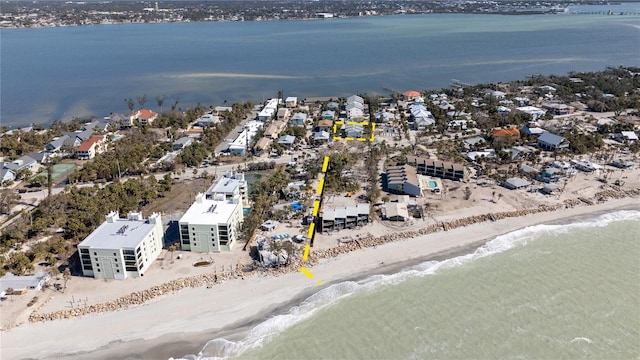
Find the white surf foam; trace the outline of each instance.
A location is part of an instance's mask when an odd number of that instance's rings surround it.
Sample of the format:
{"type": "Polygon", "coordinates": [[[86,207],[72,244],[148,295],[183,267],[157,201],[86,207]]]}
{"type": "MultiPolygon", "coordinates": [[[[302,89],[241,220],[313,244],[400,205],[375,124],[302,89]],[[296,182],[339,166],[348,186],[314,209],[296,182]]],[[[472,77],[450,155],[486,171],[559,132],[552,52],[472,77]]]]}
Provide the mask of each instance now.
{"type": "MultiPolygon", "coordinates": [[[[189,355],[182,358],[188,360],[217,360],[237,356],[248,350],[258,348],[270,340],[270,338],[310,317],[317,311],[359,291],[377,291],[384,286],[396,284],[413,277],[433,275],[442,270],[462,266],[480,258],[504,252],[519,245],[525,245],[527,241],[544,234],[559,234],[564,233],[572,229],[597,226],[601,227],[617,221],[632,220],[640,220],[640,211],[618,211],[573,223],[553,225],[537,225],[528,227],[499,236],[478,248],[472,253],[440,261],[427,261],[394,274],[376,274],[358,281],[347,281],[332,285],[314,294],[305,300],[298,306],[293,307],[285,314],[277,315],[259,324],[250,330],[241,341],[231,341],[221,338],[210,340],[198,355],[189,355]]],[[[576,338],[575,342],[584,338],[576,338]]]]}

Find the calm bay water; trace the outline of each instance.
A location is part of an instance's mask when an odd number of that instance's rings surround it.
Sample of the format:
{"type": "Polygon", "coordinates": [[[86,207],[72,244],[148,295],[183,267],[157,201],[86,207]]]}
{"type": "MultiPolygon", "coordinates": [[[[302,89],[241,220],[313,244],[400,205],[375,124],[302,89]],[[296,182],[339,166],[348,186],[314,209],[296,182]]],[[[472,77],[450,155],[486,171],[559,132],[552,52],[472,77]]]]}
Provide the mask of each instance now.
{"type": "Polygon", "coordinates": [[[205,346],[201,354],[185,357],[201,359],[236,357],[243,359],[610,359],[637,359],[640,355],[640,229],[640,211],[622,211],[561,225],[542,225],[531,227],[498,237],[471,254],[439,262],[428,262],[395,274],[373,276],[364,280],[339,283],[322,290],[285,314],[275,316],[254,328],[239,341],[214,339],[205,346]]]}
{"type": "MultiPolygon", "coordinates": [[[[194,106],[198,101],[206,105],[249,100],[258,102],[283,90],[286,96],[343,96],[355,93],[387,93],[386,88],[397,91],[446,88],[453,78],[471,84],[519,79],[531,74],[564,74],[570,71],[597,71],[609,66],[640,66],[640,17],[591,15],[514,16],[449,14],[373,17],[316,21],[142,24],[36,29],[2,29],[0,45],[0,123],[7,126],[18,126],[88,115],[104,116],[112,112],[129,112],[123,99],[148,94],[146,106],[157,110],[156,96],[167,94],[164,110],[178,98],[178,107],[194,106]]],[[[632,11],[640,7],[636,3],[607,7],[615,10],[632,11]]]]}

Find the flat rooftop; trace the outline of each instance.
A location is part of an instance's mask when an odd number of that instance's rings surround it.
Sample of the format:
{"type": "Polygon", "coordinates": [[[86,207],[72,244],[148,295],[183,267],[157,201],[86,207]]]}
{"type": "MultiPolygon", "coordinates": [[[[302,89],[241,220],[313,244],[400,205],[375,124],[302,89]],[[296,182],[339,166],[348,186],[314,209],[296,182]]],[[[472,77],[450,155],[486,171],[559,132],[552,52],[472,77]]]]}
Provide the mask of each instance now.
{"type": "Polygon", "coordinates": [[[208,189],[207,193],[225,193],[225,194],[234,192],[236,188],[241,187],[246,183],[246,180],[242,180],[231,178],[226,177],[222,177],[221,179],[214,184],[208,189]]]}
{"type": "Polygon", "coordinates": [[[155,228],[156,224],[151,223],[147,220],[116,219],[111,223],[105,221],[77,246],[101,249],[136,248],[145,237],[155,228]]]}
{"type": "Polygon", "coordinates": [[[214,200],[203,198],[193,203],[179,221],[181,223],[186,223],[198,225],[218,224],[229,223],[236,207],[241,207],[241,203],[235,203],[227,201],[214,200]]]}

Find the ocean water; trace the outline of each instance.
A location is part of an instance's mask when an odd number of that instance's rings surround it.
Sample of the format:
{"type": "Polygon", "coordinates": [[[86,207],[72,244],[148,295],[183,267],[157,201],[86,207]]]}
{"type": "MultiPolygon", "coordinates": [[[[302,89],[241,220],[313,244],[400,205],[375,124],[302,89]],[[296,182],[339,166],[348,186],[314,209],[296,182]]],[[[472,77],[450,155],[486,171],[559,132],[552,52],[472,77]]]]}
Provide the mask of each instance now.
{"type": "Polygon", "coordinates": [[[621,211],[564,224],[534,226],[497,237],[470,254],[441,261],[429,261],[393,274],[372,276],[363,280],[338,283],[321,290],[284,314],[276,315],[253,328],[240,339],[230,340],[220,338],[209,341],[198,355],[186,355],[186,359],[213,359],[228,358],[251,359],[619,359],[638,359],[640,355],[640,211],[621,211]]]}
{"type": "MultiPolygon", "coordinates": [[[[113,25],[34,29],[2,29],[0,35],[0,124],[6,126],[24,126],[32,123],[47,124],[54,120],[93,115],[102,117],[112,112],[127,113],[128,109],[124,99],[147,95],[146,107],[159,110],[155,96],[167,95],[163,110],[178,100],[178,108],[186,108],[199,102],[206,105],[243,101],[260,102],[282,90],[286,96],[348,96],[355,93],[386,93],[390,90],[402,92],[409,89],[439,89],[448,86],[453,78],[469,84],[516,80],[532,74],[564,74],[570,71],[598,71],[610,66],[640,66],[640,15],[542,15],[520,16],[455,14],[427,14],[339,19],[323,21],[216,22],[113,25]]],[[[632,11],[640,12],[637,2],[597,10],[632,11]]]]}

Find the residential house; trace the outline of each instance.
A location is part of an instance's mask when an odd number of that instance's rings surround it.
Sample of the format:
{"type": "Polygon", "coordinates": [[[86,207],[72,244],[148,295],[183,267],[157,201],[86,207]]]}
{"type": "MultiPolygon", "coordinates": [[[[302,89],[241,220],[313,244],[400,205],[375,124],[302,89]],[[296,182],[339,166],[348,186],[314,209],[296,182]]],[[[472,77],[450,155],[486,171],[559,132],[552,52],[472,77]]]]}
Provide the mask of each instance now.
{"type": "Polygon", "coordinates": [[[519,138],[520,134],[519,130],[515,128],[509,128],[505,129],[496,129],[492,130],[492,135],[494,139],[502,139],[514,137],[515,138],[519,138]]]}
{"type": "Polygon", "coordinates": [[[540,127],[540,125],[535,122],[531,122],[527,125],[522,127],[520,130],[523,133],[530,136],[538,136],[545,132],[546,132],[546,130],[540,127]]]}
{"type": "Polygon", "coordinates": [[[181,150],[193,144],[194,139],[190,137],[181,137],[173,142],[173,149],[174,151],[181,150]]]}
{"type": "Polygon", "coordinates": [[[132,120],[138,120],[138,121],[141,126],[150,125],[158,118],[158,114],[155,112],[151,110],[147,109],[141,109],[135,113],[130,116],[131,121],[132,120]]]}
{"type": "Polygon", "coordinates": [[[360,138],[362,137],[364,133],[364,126],[358,123],[347,123],[343,128],[343,136],[347,138],[360,138]]]}
{"type": "Polygon", "coordinates": [[[276,113],[279,101],[278,99],[269,99],[266,104],[263,108],[258,114],[257,119],[259,121],[266,121],[272,119],[276,113]]]}
{"type": "Polygon", "coordinates": [[[538,139],[537,144],[540,148],[547,151],[562,150],[569,148],[570,144],[568,140],[563,137],[549,132],[544,132],[546,133],[541,134],[538,139]]]}
{"type": "Polygon", "coordinates": [[[498,114],[505,116],[511,113],[511,109],[507,107],[500,105],[496,107],[496,110],[498,114]]]}
{"type": "Polygon", "coordinates": [[[532,106],[521,106],[523,107],[518,107],[515,109],[531,116],[533,120],[536,120],[540,118],[545,116],[546,112],[546,111],[536,107],[532,106]]]}
{"type": "Polygon", "coordinates": [[[536,177],[539,172],[539,170],[531,166],[527,165],[522,165],[519,170],[520,172],[521,173],[527,176],[529,176],[536,177]]]}
{"type": "Polygon", "coordinates": [[[264,137],[271,139],[276,139],[282,130],[284,130],[286,123],[287,122],[275,120],[270,123],[270,124],[264,132],[264,137]]]}
{"type": "Polygon", "coordinates": [[[364,105],[361,103],[357,102],[353,102],[346,105],[346,109],[347,117],[350,119],[360,119],[364,117],[364,105]]]}
{"type": "Polygon", "coordinates": [[[494,159],[497,157],[496,152],[494,149],[484,149],[486,150],[478,151],[471,151],[466,154],[466,159],[472,162],[480,162],[485,161],[489,159],[494,159]]]}
{"type": "Polygon", "coordinates": [[[565,104],[555,103],[544,103],[543,102],[542,107],[554,115],[565,115],[574,113],[575,109],[573,106],[570,106],[565,104]]]}
{"type": "Polygon", "coordinates": [[[401,221],[403,222],[409,219],[408,205],[403,202],[386,202],[385,205],[385,210],[384,219],[391,221],[401,221]]]}
{"type": "Polygon", "coordinates": [[[3,298],[8,295],[21,295],[26,294],[29,290],[36,291],[41,290],[50,277],[48,273],[44,271],[39,271],[34,275],[18,276],[12,273],[8,273],[1,277],[0,278],[0,298],[3,298]],[[7,291],[12,288],[11,292],[7,291]]]}
{"type": "Polygon", "coordinates": [[[76,150],[76,157],[81,160],[93,159],[97,153],[98,154],[105,152],[107,148],[107,143],[105,135],[92,135],[88,140],[84,141],[80,144],[76,150]]]}
{"type": "Polygon", "coordinates": [[[317,130],[319,131],[323,131],[332,132],[333,125],[333,121],[331,120],[319,120],[317,126],[317,130]]]}
{"type": "Polygon", "coordinates": [[[293,115],[289,123],[294,126],[305,126],[306,121],[307,119],[307,115],[306,113],[298,112],[293,115]]]}
{"type": "Polygon", "coordinates": [[[487,89],[485,92],[486,97],[494,99],[500,100],[505,98],[507,94],[504,92],[496,90],[487,89]]]}
{"type": "Polygon", "coordinates": [[[255,150],[259,151],[263,151],[268,149],[272,143],[272,139],[265,137],[263,137],[258,140],[255,146],[255,150]]]}
{"type": "Polygon", "coordinates": [[[295,142],[296,139],[295,136],[291,135],[282,135],[278,140],[278,144],[282,145],[287,148],[291,148],[295,142]]]}
{"type": "Polygon", "coordinates": [[[34,170],[38,163],[36,160],[27,155],[26,155],[10,162],[5,162],[3,167],[11,170],[15,173],[22,170],[30,170],[30,171],[34,170]]]}
{"type": "Polygon", "coordinates": [[[631,131],[622,131],[622,132],[615,134],[614,139],[619,142],[623,143],[626,141],[630,143],[634,142],[638,140],[638,137],[635,132],[631,131]]]}
{"type": "Polygon", "coordinates": [[[412,196],[422,196],[422,191],[416,170],[413,166],[406,165],[398,166],[389,167],[386,171],[386,190],[392,193],[399,194],[404,194],[412,196]]]}
{"type": "Polygon", "coordinates": [[[154,213],[147,219],[143,219],[141,213],[130,213],[126,219],[119,218],[118,212],[111,212],[106,216],[106,220],[80,243],[77,247],[79,252],[83,274],[85,276],[103,279],[118,279],[135,278],[143,276],[162,251],[163,245],[163,226],[160,214],[154,213]]]}
{"type": "Polygon", "coordinates": [[[37,152],[39,153],[34,152],[27,154],[30,158],[34,159],[37,163],[42,164],[46,164],[47,160],[51,157],[51,154],[43,151],[44,152],[37,152]]]}
{"type": "Polygon", "coordinates": [[[379,110],[379,111],[374,114],[374,115],[376,122],[385,123],[386,123],[395,119],[395,115],[393,113],[383,110],[379,110]]]}
{"type": "Polygon", "coordinates": [[[416,170],[418,174],[454,180],[463,180],[465,176],[465,170],[463,165],[441,161],[412,156],[407,156],[407,163],[416,166],[416,170]]]}
{"type": "Polygon", "coordinates": [[[431,112],[430,112],[422,105],[411,104],[408,108],[410,112],[414,122],[415,126],[418,130],[422,130],[429,126],[435,124],[435,119],[431,112]]]}
{"type": "Polygon", "coordinates": [[[469,151],[473,149],[478,149],[482,147],[486,144],[486,140],[483,137],[479,136],[475,136],[473,137],[467,138],[463,140],[463,146],[464,150],[469,151]]]}
{"type": "Polygon", "coordinates": [[[15,181],[16,175],[14,171],[10,169],[4,167],[5,162],[0,162],[0,184],[4,184],[11,181],[15,181]]]}
{"type": "Polygon", "coordinates": [[[210,199],[201,193],[196,196],[195,201],[179,221],[179,228],[181,245],[183,250],[201,253],[218,252],[227,252],[232,250],[237,241],[241,224],[243,220],[243,212],[240,197],[236,196],[228,200],[222,194],[215,195],[210,199]]]}
{"type": "Polygon", "coordinates": [[[340,106],[338,102],[333,101],[329,101],[326,106],[328,110],[335,110],[339,109],[340,106]]]}
{"type": "Polygon", "coordinates": [[[297,97],[287,97],[285,100],[285,106],[288,108],[293,108],[297,107],[298,103],[298,101],[297,97]]]}
{"type": "Polygon", "coordinates": [[[370,208],[369,204],[361,203],[360,204],[349,206],[330,209],[325,208],[317,219],[316,227],[316,231],[322,233],[336,231],[344,229],[351,229],[363,226],[369,223],[369,216],[370,208]]]}
{"type": "Polygon", "coordinates": [[[357,95],[351,95],[353,96],[349,96],[346,100],[346,103],[349,104],[359,103],[360,104],[364,107],[364,103],[365,103],[363,98],[357,95]]]}
{"type": "Polygon", "coordinates": [[[530,186],[532,183],[526,179],[515,177],[506,180],[503,184],[503,186],[511,190],[515,190],[524,188],[530,186]]]}
{"type": "Polygon", "coordinates": [[[279,108],[277,112],[277,120],[282,121],[287,121],[290,115],[290,109],[288,108],[279,108]]]}
{"type": "Polygon", "coordinates": [[[196,125],[205,128],[211,126],[220,122],[220,120],[219,116],[211,114],[204,114],[196,120],[196,125]]]}
{"type": "Polygon", "coordinates": [[[335,118],[335,110],[324,110],[321,115],[322,119],[327,120],[334,120],[335,118]]]}
{"type": "Polygon", "coordinates": [[[62,135],[64,136],[54,138],[52,141],[45,145],[45,150],[55,153],[60,152],[65,144],[70,138],[70,136],[68,135],[62,135]]]}
{"type": "Polygon", "coordinates": [[[554,184],[545,184],[540,190],[540,192],[546,195],[551,195],[559,191],[560,189],[558,185],[554,184]]]}
{"type": "Polygon", "coordinates": [[[327,143],[330,139],[330,135],[329,132],[325,131],[318,131],[314,133],[313,140],[313,144],[315,145],[319,145],[327,143]]]}

